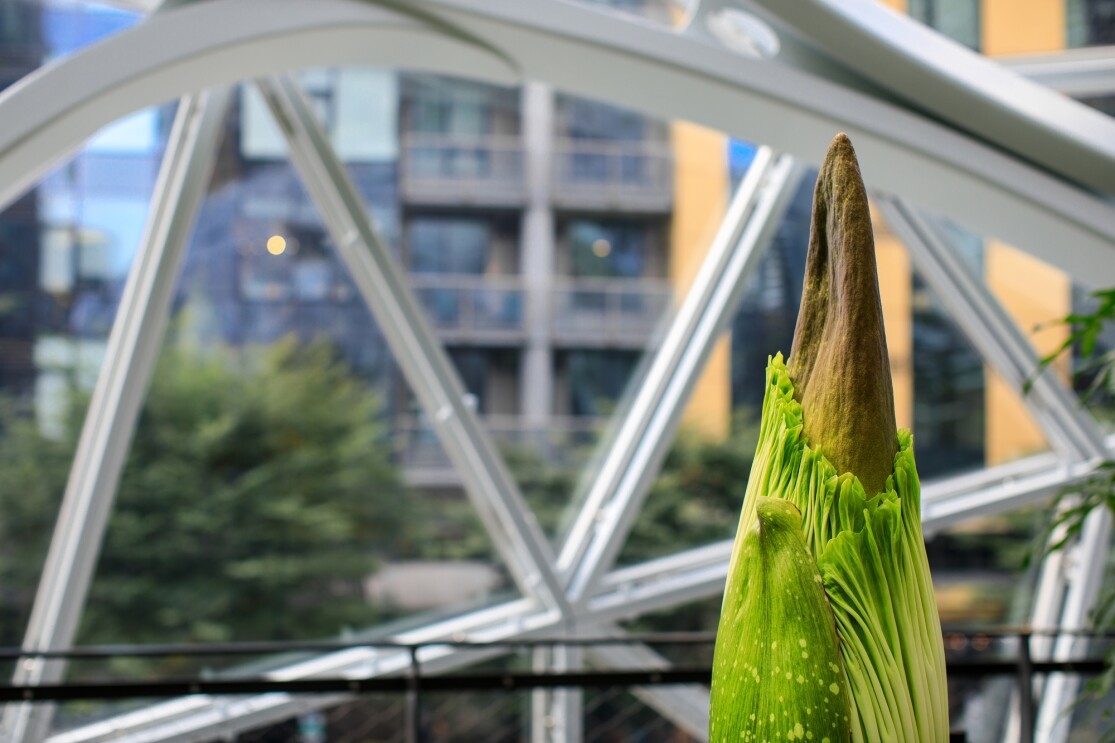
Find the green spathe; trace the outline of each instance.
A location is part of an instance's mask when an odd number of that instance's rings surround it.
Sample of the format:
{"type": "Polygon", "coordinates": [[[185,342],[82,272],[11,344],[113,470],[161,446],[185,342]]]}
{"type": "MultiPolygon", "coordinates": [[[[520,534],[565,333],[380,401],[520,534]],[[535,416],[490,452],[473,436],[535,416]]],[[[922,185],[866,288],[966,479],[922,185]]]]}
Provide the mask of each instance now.
{"type": "Polygon", "coordinates": [[[821,585],[822,578],[802,536],[800,512],[790,502],[776,498],[758,497],[752,524],[740,536],[731,571],[753,576],[749,581],[728,582],[713,673],[710,740],[755,741],[849,741],[850,708],[847,682],[841,670],[834,619],[821,585]]]}
{"type": "MultiPolygon", "coordinates": [[[[920,491],[909,432],[900,431],[893,471],[881,493],[868,498],[859,480],[849,473],[838,473],[829,460],[804,440],[802,408],[780,354],[769,361],[761,431],[730,567],[715,656],[711,720],[712,741],[739,740],[749,732],[745,721],[722,708],[766,706],[770,699],[731,698],[729,689],[761,696],[776,693],[761,686],[752,690],[740,683],[739,670],[730,665],[745,652],[749,635],[760,623],[769,622],[772,642],[786,639],[766,608],[737,612],[728,597],[760,591],[751,585],[771,581],[761,571],[770,567],[749,556],[754,548],[747,547],[764,503],[774,497],[790,502],[801,514],[801,540],[820,574],[835,623],[841,670],[849,687],[851,740],[878,743],[900,741],[931,743],[948,740],[947,695],[940,629],[920,527],[920,491]],[[717,722],[730,719],[744,727],[727,727],[717,722]],[[734,681],[724,679],[734,669],[734,681]]],[[[801,699],[786,697],[783,708],[803,708],[801,699]]],[[[808,662],[789,670],[795,677],[810,670],[808,662]]],[[[813,612],[811,601],[798,599],[802,608],[813,612]]],[[[786,550],[787,539],[775,544],[786,550]]]]}

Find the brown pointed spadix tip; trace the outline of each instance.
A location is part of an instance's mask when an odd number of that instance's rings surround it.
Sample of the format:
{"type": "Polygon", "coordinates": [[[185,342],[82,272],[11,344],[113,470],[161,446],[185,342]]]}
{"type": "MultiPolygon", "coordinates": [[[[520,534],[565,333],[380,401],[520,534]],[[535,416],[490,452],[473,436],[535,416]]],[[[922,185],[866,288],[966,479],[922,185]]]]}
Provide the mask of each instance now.
{"type": "Polygon", "coordinates": [[[881,308],[870,209],[855,153],[848,137],[841,132],[831,142],[819,172],[814,195],[812,221],[802,298],[788,368],[803,414],[804,434],[809,445],[820,448],[839,472],[851,472],[859,478],[868,494],[880,493],[893,469],[898,446],[891,376],[881,308]]]}

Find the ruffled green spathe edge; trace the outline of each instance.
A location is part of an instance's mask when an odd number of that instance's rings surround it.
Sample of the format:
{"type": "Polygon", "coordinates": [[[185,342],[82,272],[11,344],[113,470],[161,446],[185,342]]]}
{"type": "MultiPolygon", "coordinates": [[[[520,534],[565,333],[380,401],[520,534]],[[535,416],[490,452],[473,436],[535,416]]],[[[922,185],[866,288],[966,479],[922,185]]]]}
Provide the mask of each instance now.
{"type": "MultiPolygon", "coordinates": [[[[899,450],[884,492],[868,496],[857,477],[849,473],[838,473],[822,452],[809,446],[802,434],[803,415],[781,353],[769,360],[759,440],[739,526],[741,534],[753,523],[758,496],[780,497],[793,503],[801,513],[804,539],[820,570],[836,622],[855,715],[854,741],[918,741],[929,743],[948,740],[947,691],[940,626],[921,529],[920,489],[909,431],[899,431],[899,450]]],[[[747,579],[736,575],[734,554],[728,581],[747,579]]]]}

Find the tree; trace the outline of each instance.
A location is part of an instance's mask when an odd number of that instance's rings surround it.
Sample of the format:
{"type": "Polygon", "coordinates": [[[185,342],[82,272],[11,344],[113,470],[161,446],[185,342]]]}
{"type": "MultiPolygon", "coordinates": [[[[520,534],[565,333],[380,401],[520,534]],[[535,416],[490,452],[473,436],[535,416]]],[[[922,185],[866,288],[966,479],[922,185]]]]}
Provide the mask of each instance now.
{"type": "MultiPolygon", "coordinates": [[[[365,627],[383,618],[363,597],[362,583],[382,558],[400,550],[411,506],[393,464],[375,396],[322,344],[299,346],[290,339],[263,350],[201,354],[170,346],[160,359],[132,443],[79,632],[82,644],[287,639],[332,636],[347,627],[365,627]]],[[[0,469],[0,582],[25,587],[22,594],[4,597],[3,643],[19,644],[34,584],[57,510],[79,427],[72,413],[62,441],[47,440],[30,421],[18,420],[10,403],[3,409],[0,469]]]]}

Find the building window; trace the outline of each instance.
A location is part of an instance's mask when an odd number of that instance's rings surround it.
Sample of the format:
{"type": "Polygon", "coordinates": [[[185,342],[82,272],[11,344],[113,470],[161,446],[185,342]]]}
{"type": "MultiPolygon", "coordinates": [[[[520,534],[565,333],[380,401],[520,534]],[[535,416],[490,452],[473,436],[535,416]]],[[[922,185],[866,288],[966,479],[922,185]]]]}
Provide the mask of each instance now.
{"type": "Polygon", "coordinates": [[[980,3],[976,0],[909,0],[908,11],[910,16],[942,34],[967,47],[978,50],[980,46],[980,3]]]}
{"type": "Polygon", "coordinates": [[[578,219],[568,223],[569,275],[579,277],[622,278],[637,278],[654,276],[656,264],[651,247],[651,236],[646,225],[631,222],[608,220],[588,220],[578,219]]]}
{"type": "Polygon", "coordinates": [[[469,333],[476,330],[514,330],[522,323],[522,299],[520,287],[512,277],[518,272],[517,239],[511,218],[496,216],[423,215],[410,218],[406,231],[406,261],[417,297],[438,329],[469,333]]]}
{"type": "Polygon", "coordinates": [[[266,237],[257,237],[240,252],[240,294],[247,300],[269,302],[296,300],[302,302],[345,302],[352,296],[349,283],[340,271],[324,233],[320,228],[287,226],[266,237]]]}
{"type": "Polygon", "coordinates": [[[484,274],[488,263],[489,247],[491,240],[491,226],[487,219],[468,217],[416,217],[409,222],[407,233],[409,260],[409,269],[415,273],[460,274],[484,274]]]}
{"type": "Polygon", "coordinates": [[[647,134],[648,120],[641,114],[611,105],[569,96],[559,96],[556,105],[558,112],[558,128],[561,136],[577,139],[634,141],[642,140],[647,134]]]}
{"type": "Polygon", "coordinates": [[[448,353],[467,391],[474,398],[477,412],[483,415],[512,415],[518,413],[518,400],[519,382],[518,377],[519,357],[518,351],[513,349],[469,348],[448,348],[448,353]]]}
{"type": "Polygon", "coordinates": [[[611,414],[622,395],[638,363],[639,353],[632,351],[604,350],[574,350],[567,353],[569,388],[569,412],[575,416],[603,417],[611,414]]]}
{"type": "Polygon", "coordinates": [[[791,348],[802,291],[812,215],[812,201],[817,172],[811,170],[803,177],[767,250],[745,284],[739,307],[732,325],[732,409],[750,420],[759,420],[765,389],[766,370],[769,354],[780,350],[787,358],[791,348]]]}
{"type": "Polygon", "coordinates": [[[410,133],[437,135],[449,137],[476,137],[494,134],[516,134],[518,130],[519,111],[517,90],[509,88],[501,88],[476,82],[428,75],[409,75],[404,78],[402,89],[403,115],[403,130],[410,133]]]}
{"type": "Polygon", "coordinates": [[[1115,95],[1106,95],[1104,96],[1091,97],[1079,99],[1081,102],[1109,116],[1115,117],[1115,95]]]}
{"type": "Polygon", "coordinates": [[[1067,0],[1066,13],[1067,47],[1077,47],[1107,45],[1115,44],[1115,0],[1067,0]]]}
{"type": "Polygon", "coordinates": [[[915,273],[913,287],[913,350],[915,398],[913,434],[918,446],[918,467],[924,478],[983,466],[985,461],[985,380],[983,360],[948,316],[944,308],[915,273]]]}

